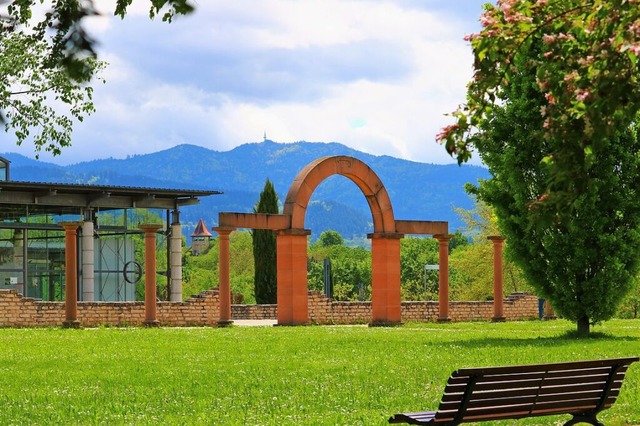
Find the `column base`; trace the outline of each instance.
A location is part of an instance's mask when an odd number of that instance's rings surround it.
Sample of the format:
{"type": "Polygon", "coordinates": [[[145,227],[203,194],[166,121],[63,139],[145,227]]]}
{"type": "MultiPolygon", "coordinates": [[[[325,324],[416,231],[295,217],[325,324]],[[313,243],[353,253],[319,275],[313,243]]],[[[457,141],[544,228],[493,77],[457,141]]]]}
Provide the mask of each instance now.
{"type": "Polygon", "coordinates": [[[442,318],[438,318],[437,321],[439,323],[446,323],[451,322],[451,318],[447,317],[440,317],[442,318]]]}
{"type": "Polygon", "coordinates": [[[228,327],[234,324],[233,320],[219,320],[221,321],[217,321],[217,323],[216,323],[218,327],[228,327]]]}
{"type": "Polygon", "coordinates": [[[545,315],[544,317],[543,315],[543,320],[556,320],[557,318],[557,316],[553,315],[545,315]]]}
{"type": "Polygon", "coordinates": [[[159,327],[160,323],[158,320],[145,320],[144,323],[143,323],[145,327],[159,327]]]}
{"type": "Polygon", "coordinates": [[[502,316],[500,317],[492,317],[491,321],[494,322],[506,322],[506,317],[502,316]]]}
{"type": "Polygon", "coordinates": [[[73,328],[77,329],[80,328],[80,321],[76,320],[65,320],[62,325],[63,328],[73,328]]]}

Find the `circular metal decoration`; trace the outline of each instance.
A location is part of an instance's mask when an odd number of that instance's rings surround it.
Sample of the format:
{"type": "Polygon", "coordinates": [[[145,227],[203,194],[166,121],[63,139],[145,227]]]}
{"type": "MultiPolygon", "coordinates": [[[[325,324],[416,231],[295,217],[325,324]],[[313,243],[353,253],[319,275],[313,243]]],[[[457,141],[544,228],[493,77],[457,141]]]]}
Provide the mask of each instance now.
{"type": "Polygon", "coordinates": [[[123,274],[124,280],[128,283],[133,284],[137,283],[141,280],[142,274],[142,265],[136,261],[129,261],[124,264],[123,270],[123,274]],[[131,273],[133,275],[133,279],[129,278],[131,273]]]}

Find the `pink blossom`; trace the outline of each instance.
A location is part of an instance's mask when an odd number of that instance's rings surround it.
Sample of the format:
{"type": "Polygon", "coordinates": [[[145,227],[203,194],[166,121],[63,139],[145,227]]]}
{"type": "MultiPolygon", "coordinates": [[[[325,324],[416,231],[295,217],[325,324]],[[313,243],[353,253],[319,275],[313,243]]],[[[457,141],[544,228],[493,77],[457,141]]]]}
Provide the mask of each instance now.
{"type": "Polygon", "coordinates": [[[554,35],[548,34],[544,34],[543,37],[543,43],[548,45],[554,43],[556,39],[556,36],[554,35]]]}
{"type": "Polygon", "coordinates": [[[453,133],[460,128],[457,124],[453,124],[444,127],[441,130],[436,136],[436,140],[437,142],[441,142],[446,139],[453,133]]]}
{"type": "Polygon", "coordinates": [[[589,90],[585,89],[578,89],[573,93],[576,95],[576,99],[580,102],[584,102],[586,100],[591,96],[591,92],[589,90]]]}
{"type": "Polygon", "coordinates": [[[555,98],[551,93],[547,92],[546,94],[545,92],[545,97],[549,103],[550,104],[554,104],[556,103],[556,99],[555,98]]]}
{"type": "Polygon", "coordinates": [[[497,21],[496,20],[490,13],[491,12],[484,12],[480,17],[480,21],[483,27],[487,27],[495,25],[497,21]]]}

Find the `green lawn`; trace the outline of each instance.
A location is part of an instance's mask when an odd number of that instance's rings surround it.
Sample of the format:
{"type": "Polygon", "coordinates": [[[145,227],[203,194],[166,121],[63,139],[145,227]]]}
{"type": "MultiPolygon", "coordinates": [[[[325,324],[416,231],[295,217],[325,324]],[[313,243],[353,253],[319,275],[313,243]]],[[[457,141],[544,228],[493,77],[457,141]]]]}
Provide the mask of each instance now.
{"type": "MultiPolygon", "coordinates": [[[[94,424],[115,425],[175,424],[238,425],[383,425],[393,412],[436,408],[449,373],[460,367],[552,362],[640,355],[640,320],[615,320],[594,328],[598,337],[581,340],[566,336],[575,328],[573,324],[559,320],[550,322],[413,324],[392,328],[349,327],[345,326],[203,328],[175,329],[111,328],[75,330],[51,329],[0,329],[0,425],[94,424]]],[[[621,396],[613,408],[602,413],[600,419],[607,425],[640,425],[640,363],[635,363],[629,370],[621,396]]],[[[516,424],[561,424],[569,416],[523,420],[516,424]]]]}

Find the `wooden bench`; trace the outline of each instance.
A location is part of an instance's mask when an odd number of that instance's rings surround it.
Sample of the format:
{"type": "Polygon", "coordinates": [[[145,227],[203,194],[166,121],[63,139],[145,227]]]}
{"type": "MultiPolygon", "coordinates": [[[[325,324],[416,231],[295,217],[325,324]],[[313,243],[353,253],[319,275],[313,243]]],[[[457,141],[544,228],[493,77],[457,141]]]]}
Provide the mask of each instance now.
{"type": "Polygon", "coordinates": [[[625,374],[630,364],[640,359],[639,357],[532,365],[460,369],[452,373],[445,388],[443,396],[437,411],[396,414],[389,419],[389,423],[430,424],[457,425],[461,423],[487,421],[562,414],[569,414],[573,416],[564,426],[585,422],[594,425],[603,425],[595,418],[599,412],[612,406],[618,397],[625,374]]]}

